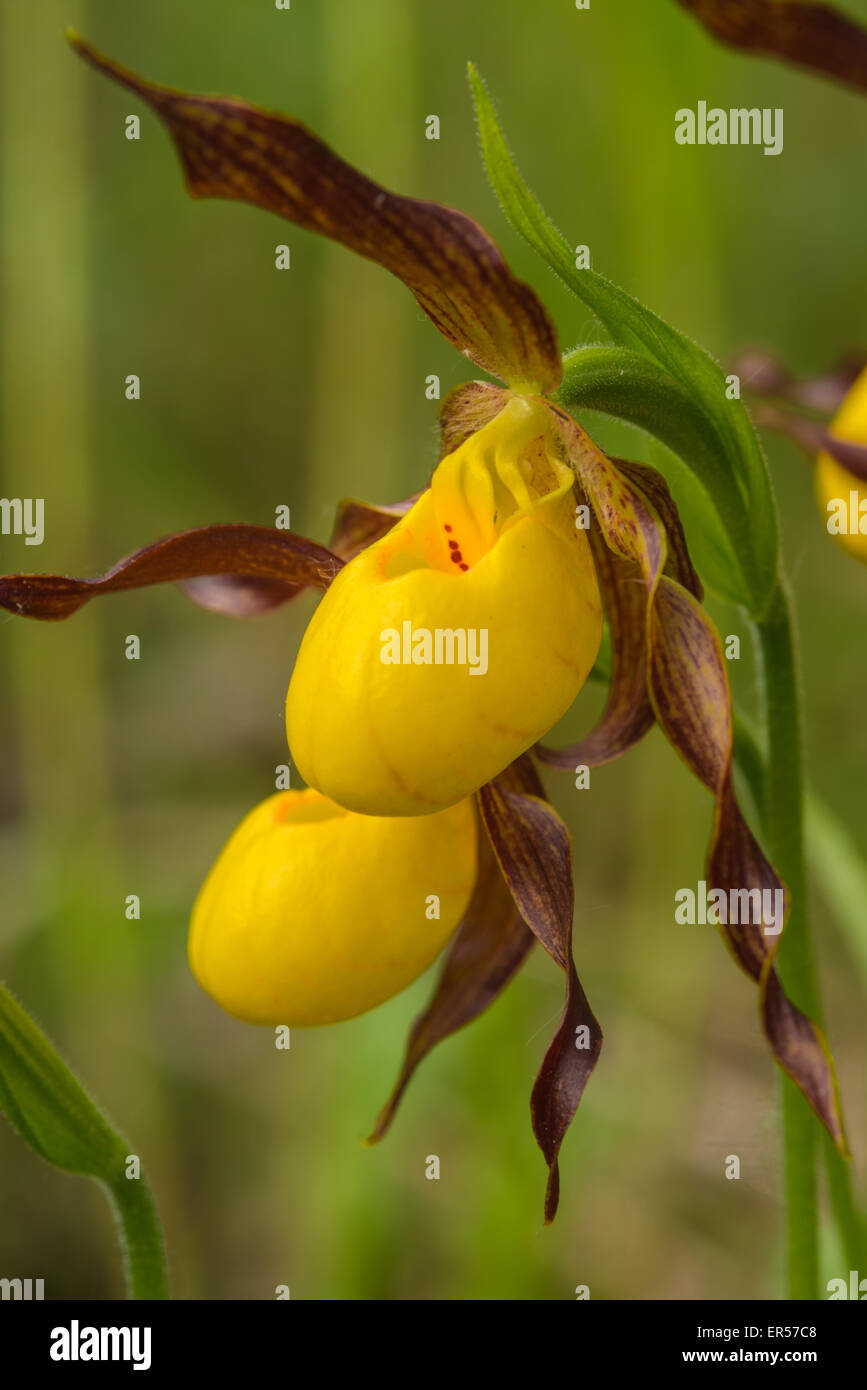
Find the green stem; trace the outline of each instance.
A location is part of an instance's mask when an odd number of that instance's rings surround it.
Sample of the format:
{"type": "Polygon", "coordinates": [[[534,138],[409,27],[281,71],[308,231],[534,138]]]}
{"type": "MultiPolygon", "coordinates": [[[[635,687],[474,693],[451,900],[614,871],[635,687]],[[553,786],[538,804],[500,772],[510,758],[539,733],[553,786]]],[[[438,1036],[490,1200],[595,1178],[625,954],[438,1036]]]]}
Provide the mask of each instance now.
{"type": "Polygon", "coordinates": [[[168,1298],[168,1287],[164,1248],[159,1221],[149,1185],[144,1178],[128,1179],[124,1176],[107,1187],[107,1192],[118,1220],[125,1259],[126,1274],[130,1298],[138,1300],[163,1300],[168,1298]]]}
{"type": "MultiPolygon", "coordinates": [[[[768,745],[764,793],[765,826],[772,861],[790,890],[791,913],[779,949],[778,962],[784,983],[798,1005],[817,1020],[819,1001],[806,906],[806,875],[803,835],[802,756],[798,682],[789,597],[780,580],[765,617],[757,623],[768,745]]],[[[789,1296],[794,1299],[816,1299],[819,1287],[817,1222],[818,1218],[815,1167],[816,1135],[814,1117],[800,1092],[788,1076],[782,1080],[784,1163],[787,1220],[789,1296]]]]}
{"type": "MultiPolygon", "coordinates": [[[[792,908],[777,956],[781,977],[794,1002],[821,1027],[822,1009],[809,924],[804,836],[804,804],[799,682],[790,599],[785,583],[779,580],[765,616],[757,622],[768,746],[762,801],[770,857],[790,890],[792,908]]],[[[789,1297],[796,1299],[819,1298],[816,1173],[817,1121],[806,1101],[789,1077],[783,1077],[784,1155],[788,1242],[789,1297]]],[[[823,1145],[833,1209],[848,1256],[855,1260],[861,1246],[860,1225],[852,1196],[850,1175],[845,1162],[829,1139],[823,1145]]]]}

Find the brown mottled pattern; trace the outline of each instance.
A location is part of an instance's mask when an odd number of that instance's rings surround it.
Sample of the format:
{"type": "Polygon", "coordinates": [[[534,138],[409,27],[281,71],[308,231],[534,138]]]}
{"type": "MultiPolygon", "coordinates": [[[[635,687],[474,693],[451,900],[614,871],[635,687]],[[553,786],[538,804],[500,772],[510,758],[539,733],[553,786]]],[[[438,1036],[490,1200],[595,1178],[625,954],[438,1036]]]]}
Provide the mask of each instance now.
{"type": "Polygon", "coordinates": [[[863,90],[867,90],[867,31],[853,19],[828,5],[807,3],[802,0],[677,0],[681,5],[695,15],[714,36],[735,47],[779,58],[828,75],[863,90]]]}
{"type": "Polygon", "coordinates": [[[700,591],[700,582],[691,564],[674,502],[663,479],[649,468],[609,458],[564,410],[548,405],[561,446],[591,504],[594,523],[589,532],[595,566],[612,637],[612,676],[609,697],[602,719],[589,736],[577,744],[559,751],[544,747],[536,750],[541,761],[564,769],[582,763],[593,767],[624,754],[647,733],[654,719],[646,687],[648,617],[662,572],[672,569],[700,591]]]}
{"type": "Polygon", "coordinates": [[[441,435],[441,458],[453,452],[475,433],[489,423],[499,414],[510,398],[509,392],[491,383],[471,381],[453,389],[442,401],[439,412],[441,435]]]}
{"type": "Polygon", "coordinates": [[[641,493],[649,500],[661,521],[666,532],[667,554],[664,572],[687,588],[700,601],[703,596],[703,587],[691,560],[685,535],[676,505],[665,480],[654,468],[619,458],[611,458],[618,470],[639,488],[641,493]]]}
{"type": "MultiPolygon", "coordinates": [[[[719,636],[698,601],[702,589],[691,562],[677,512],[666,485],[653,470],[619,460],[609,461],[566,413],[551,406],[566,453],[593,504],[599,530],[591,529],[591,542],[612,636],[612,683],[601,722],[586,739],[566,750],[538,749],[539,759],[562,768],[603,762],[626,751],[647,731],[654,717],[688,766],[716,796],[717,808],[707,873],[711,888],[784,888],[744,821],[731,783],[732,723],[730,692],[719,636]]],[[[729,923],[721,930],[737,962],[759,986],[763,1025],[774,1056],[799,1085],[841,1149],[845,1147],[831,1063],[821,1032],[787,999],[772,964],[779,937],[766,935],[761,924],[729,923]]]]}
{"type": "Polygon", "coordinates": [[[559,407],[544,402],[549,410],[566,459],[573,468],[584,491],[588,497],[606,542],[617,554],[639,565],[650,596],[666,561],[666,537],[662,521],[649,501],[607,457],[574,419],[559,407]]]}
{"type": "Polygon", "coordinates": [[[513,275],[493,240],[475,220],[446,206],[392,194],[343,161],[300,122],[232,98],[190,95],[146,81],[76,38],[74,45],[87,61],[144,99],[166,123],[179,151],[192,196],[243,200],[334,240],[385,267],[405,283],[442,334],[478,366],[525,390],[553,391],[563,375],[556,330],[533,290],[513,275]]]}
{"type": "Polygon", "coordinates": [[[535,1137],[550,1169],[545,1202],[545,1223],[554,1220],[559,1200],[558,1152],[599,1056],[603,1035],[578,979],[572,957],[572,923],[574,903],[570,838],[567,828],[547,802],[542,785],[529,757],[525,755],[477,794],[487,833],[519,912],[536,937],[567,976],[566,1004],[559,1026],[542,1063],[531,1095],[531,1116],[535,1137]],[[588,1028],[589,1047],[576,1047],[576,1030],[584,1025],[588,1028]]]}
{"type": "Polygon", "coordinates": [[[479,864],[475,889],[467,913],[447,953],[435,990],[427,1007],[412,1026],[397,1084],[377,1119],[369,1144],[380,1141],[389,1129],[403,1095],[416,1068],[434,1046],[475,1019],[499,996],[526,958],[535,940],[516,908],[486,835],[479,833],[479,864]]]}
{"type": "Polygon", "coordinates": [[[238,596],[234,616],[278,605],[307,585],[324,591],[342,566],[342,560],[326,548],[288,532],[240,523],[217,525],[182,532],[149,545],[127,557],[101,577],[85,579],[54,575],[16,575],[0,577],[0,606],[21,616],[45,620],[65,619],[96,595],[126,591],[160,583],[186,581],[205,576],[228,576],[232,581],[224,589],[222,607],[211,590],[209,603],[190,590],[189,596],[224,613],[233,612],[232,593],[238,596]],[[251,606],[251,594],[258,589],[259,604],[251,606]]]}
{"type": "MultiPolygon", "coordinates": [[[[720,639],[707,614],[688,591],[667,577],[658,586],[654,607],[650,686],[658,723],[681,756],[716,798],[716,813],[706,877],[711,889],[786,890],[758,844],[738,807],[732,781],[733,732],[729,686],[720,639]]],[[[842,1152],[846,1148],[830,1055],[821,1032],[786,996],[773,964],[781,935],[767,935],[759,922],[728,923],[719,927],[738,965],[758,984],[763,1027],[775,1059],[792,1076],[842,1152]]]]}

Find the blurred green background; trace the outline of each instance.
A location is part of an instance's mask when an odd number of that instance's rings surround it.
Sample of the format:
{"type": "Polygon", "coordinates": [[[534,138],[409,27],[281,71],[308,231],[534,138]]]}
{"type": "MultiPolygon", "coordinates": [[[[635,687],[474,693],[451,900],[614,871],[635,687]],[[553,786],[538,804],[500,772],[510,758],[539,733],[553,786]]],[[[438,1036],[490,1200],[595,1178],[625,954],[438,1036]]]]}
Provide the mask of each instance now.
{"type": "MultiPolygon", "coordinates": [[[[194,90],[232,93],[298,115],[347,157],[390,187],[464,208],[490,227],[516,271],[536,285],[558,322],[564,347],[598,338],[593,321],[507,228],[481,173],[464,68],[472,57],[489,83],[522,171],[572,243],[589,243],[594,263],[724,360],[741,346],[764,344],[801,371],[822,370],[844,349],[867,345],[865,256],[867,102],[820,79],[717,47],[672,0],[467,4],[460,0],[293,0],[291,11],[225,0],[46,0],[4,7],[0,28],[3,270],[1,494],[46,498],[46,540],[40,551],[0,537],[0,568],[96,573],[148,540],[188,526],[233,519],[272,524],[275,506],[290,505],[294,530],[326,540],[339,496],[393,500],[421,487],[437,457],[436,404],[425,399],[424,377],[439,373],[444,392],[469,374],[396,279],[346,252],[245,206],[187,199],[167,136],[141,105],[79,63],[61,40],[64,23],[151,78],[194,90]],[[697,103],[785,108],[785,153],[676,146],[673,111],[697,103]],[[274,247],[291,245],[292,271],[274,270],[274,247]],[[126,374],[141,375],[142,400],[124,400],[126,374]],[[142,115],[142,140],[124,139],[123,119],[142,115]],[[440,142],[423,138],[429,113],[441,116],[440,142]]],[[[293,1032],[291,1052],[275,1051],[273,1035],[228,1019],[197,988],[185,964],[185,935],[191,900],[223,841],[248,808],[273,791],[274,766],[286,760],[282,706],[292,660],[314,600],[246,625],[202,613],[170,587],[97,601],[65,625],[0,620],[0,843],[2,972],[142,1157],[161,1206],[176,1297],[270,1299],[279,1283],[310,1299],[569,1299],[585,1283],[594,1298],[777,1298],[783,1288],[777,1079],[758,1030],[755,993],[711,930],[674,925],[673,891],[702,877],[712,803],[655,732],[626,760],[593,773],[592,794],[553,773],[548,786],[575,834],[577,969],[606,1034],[605,1050],[562,1154],[563,1202],[554,1228],[541,1228],[544,1165],[529,1131],[528,1092],[562,1005],[563,979],[540,951],[490,1013],[423,1063],[390,1137],[374,1151],[359,1145],[395,1077],[407,1028],[429,992],[430,978],[367,1017],[327,1031],[293,1032]],[[141,895],[141,921],[124,919],[126,894],[141,895]],[[142,660],[124,660],[124,638],[140,635],[142,660]],[[425,1156],[441,1157],[441,1181],[425,1180],[425,1156]],[[741,1157],[741,1180],[724,1179],[728,1154],[741,1157]]],[[[810,779],[865,853],[867,574],[830,544],[812,502],[809,466],[787,445],[768,441],[800,623],[810,779]]],[[[110,1214],[98,1190],[46,1167],[4,1126],[0,1132],[0,1276],[44,1277],[47,1297],[117,1297],[123,1290],[110,1214]]],[[[867,921],[845,931],[818,890],[814,897],[824,992],[862,1192],[865,1150],[863,994],[867,921]]],[[[733,680],[745,710],[753,707],[752,659],[739,613],[714,605],[722,631],[746,639],[733,680]]],[[[597,437],[635,458],[649,457],[641,435],[602,425],[597,437]]],[[[586,691],[561,732],[587,729],[601,704],[598,689],[586,691]]],[[[826,1229],[822,1281],[845,1271],[826,1229]]]]}

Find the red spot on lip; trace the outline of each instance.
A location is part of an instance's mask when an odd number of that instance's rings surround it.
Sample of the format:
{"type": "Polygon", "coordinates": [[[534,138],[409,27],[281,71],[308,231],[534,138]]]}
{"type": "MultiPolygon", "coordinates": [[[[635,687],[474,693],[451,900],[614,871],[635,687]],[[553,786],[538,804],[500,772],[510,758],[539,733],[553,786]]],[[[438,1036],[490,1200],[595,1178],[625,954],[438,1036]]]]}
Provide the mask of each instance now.
{"type": "Polygon", "coordinates": [[[452,526],[448,524],[444,524],[444,530],[449,533],[453,530],[452,526]]]}
{"type": "Polygon", "coordinates": [[[449,540],[448,543],[449,548],[456,551],[460,548],[458,542],[454,540],[449,540]]]}
{"type": "Polygon", "coordinates": [[[455,550],[450,557],[451,561],[455,563],[462,563],[462,556],[460,550],[455,550]]]}
{"type": "Polygon", "coordinates": [[[460,565],[460,569],[463,571],[467,571],[469,568],[468,564],[462,562],[460,565]]]}

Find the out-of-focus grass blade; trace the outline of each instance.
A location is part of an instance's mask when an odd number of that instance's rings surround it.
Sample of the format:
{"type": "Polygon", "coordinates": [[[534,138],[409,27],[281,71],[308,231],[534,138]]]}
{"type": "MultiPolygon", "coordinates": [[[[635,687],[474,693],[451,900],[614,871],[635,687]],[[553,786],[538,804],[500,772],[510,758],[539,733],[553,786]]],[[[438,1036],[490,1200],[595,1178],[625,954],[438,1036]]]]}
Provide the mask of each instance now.
{"type": "Polygon", "coordinates": [[[840,930],[867,983],[867,918],[864,913],[867,900],[867,865],[845,828],[826,804],[814,793],[808,791],[805,804],[806,838],[809,865],[836,919],[840,930]]]}

